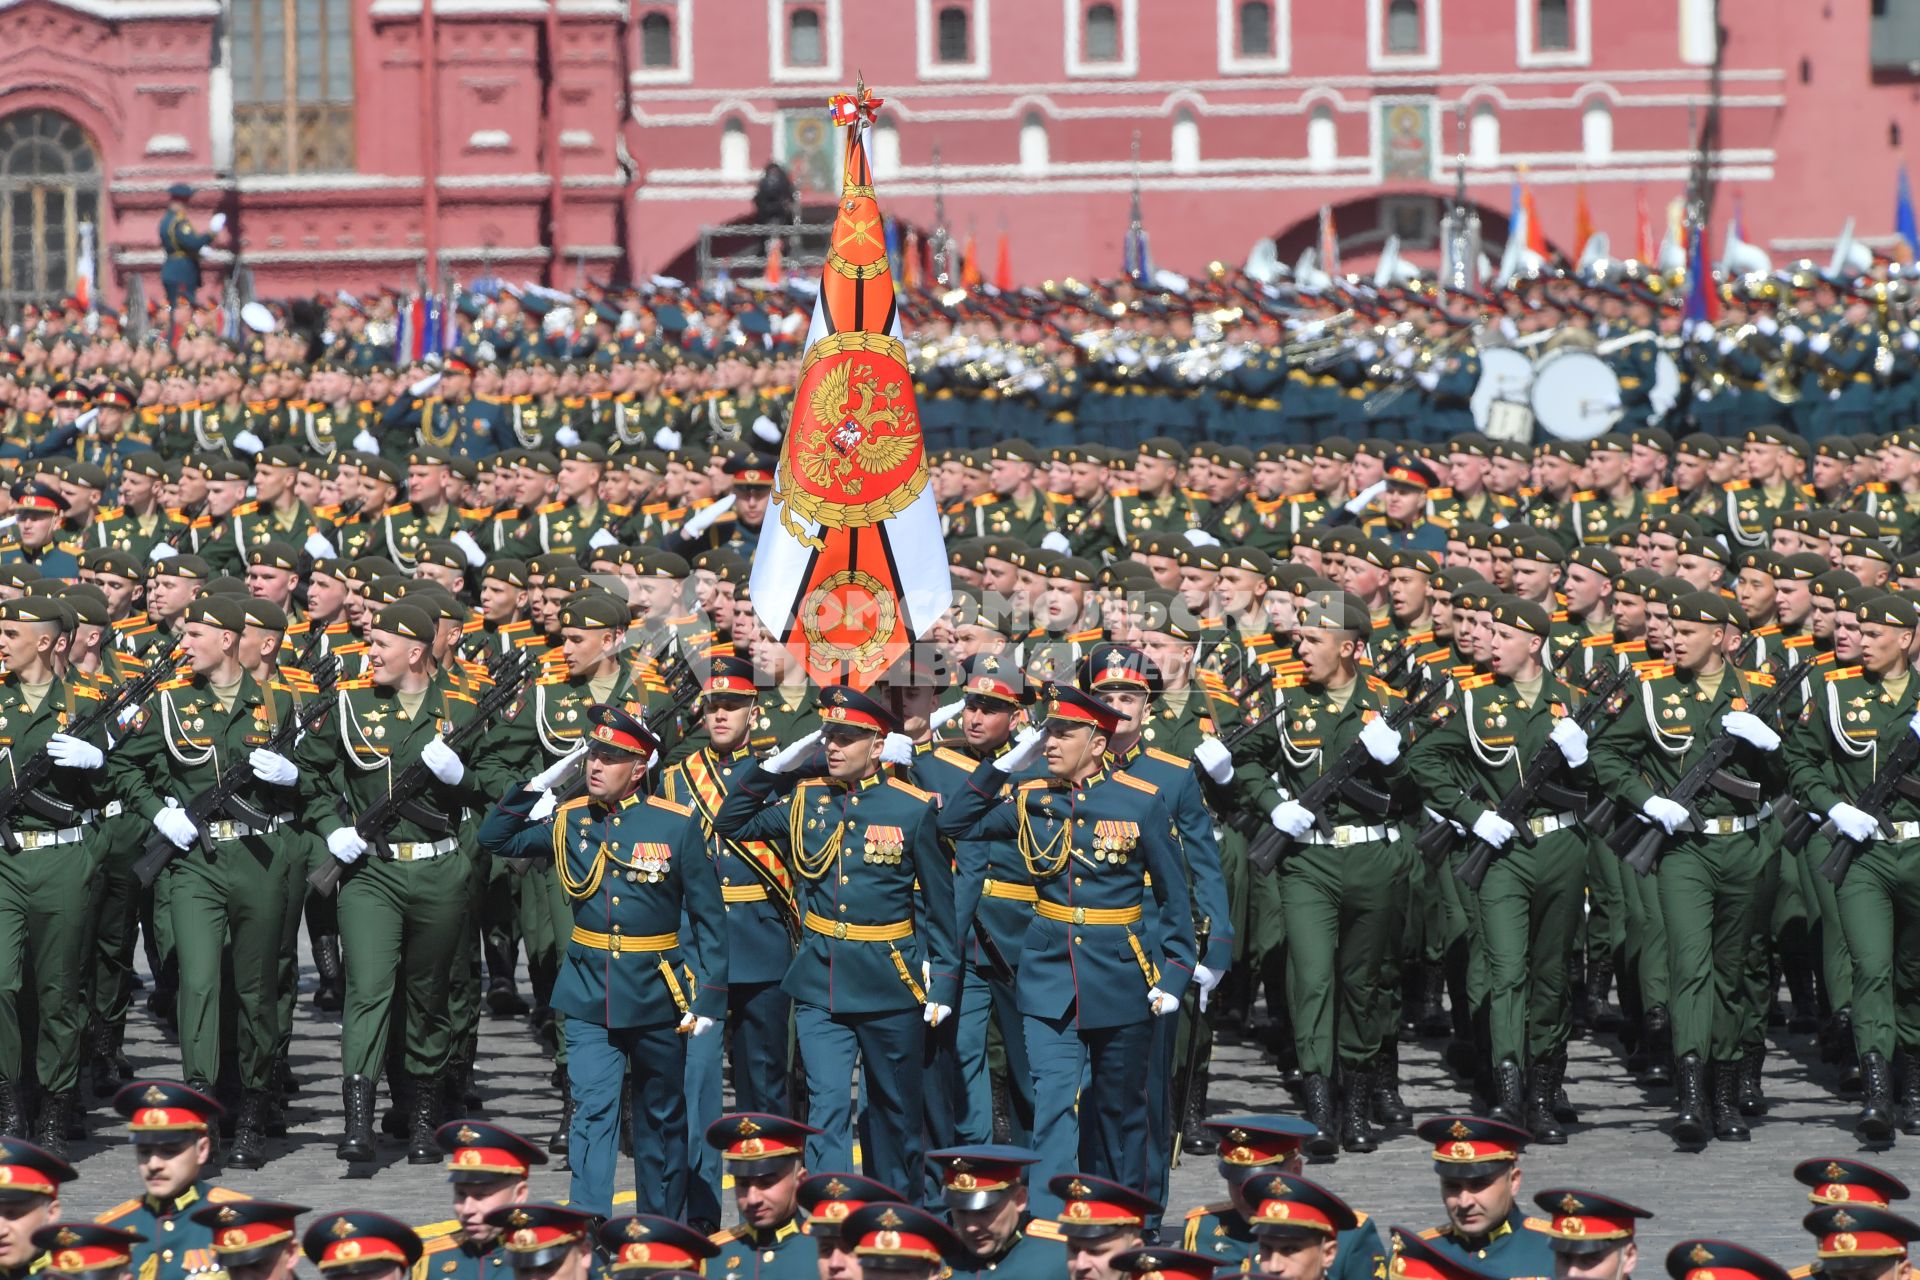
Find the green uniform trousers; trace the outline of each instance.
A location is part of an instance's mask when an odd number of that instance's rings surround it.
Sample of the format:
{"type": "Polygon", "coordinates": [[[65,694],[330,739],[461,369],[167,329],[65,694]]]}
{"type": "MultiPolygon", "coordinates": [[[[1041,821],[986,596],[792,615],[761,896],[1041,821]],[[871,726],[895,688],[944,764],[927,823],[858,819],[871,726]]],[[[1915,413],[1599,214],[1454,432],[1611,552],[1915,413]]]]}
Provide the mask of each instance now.
{"type": "Polygon", "coordinates": [[[346,978],[342,1039],[342,1074],[377,1077],[392,1034],[397,1030],[404,1072],[416,1078],[437,1075],[447,1066],[452,1045],[448,995],[453,965],[463,953],[470,862],[458,849],[438,857],[412,862],[386,861],[368,853],[349,870],[338,891],[338,914],[346,978]],[[398,1027],[394,1016],[396,996],[401,1004],[398,1027]]]}
{"type": "Polygon", "coordinates": [[[137,818],[117,817],[104,819],[97,831],[98,860],[88,887],[87,999],[91,1022],[109,1030],[116,1045],[123,1030],[131,998],[134,951],[145,892],[131,870],[141,852],[148,827],[137,818]]]}
{"type": "Polygon", "coordinates": [[[283,1056],[289,1053],[299,986],[298,941],[309,889],[307,878],[315,864],[314,852],[326,853],[324,843],[303,826],[283,827],[277,853],[285,894],[282,904],[279,983],[275,1005],[275,1056],[283,1056]]]}
{"type": "Polygon", "coordinates": [[[1692,1053],[1711,1062],[1733,1062],[1740,1057],[1747,991],[1746,970],[1755,910],[1769,847],[1756,831],[1717,836],[1692,836],[1674,843],[1655,871],[1667,933],[1675,1057],[1692,1053]]]}
{"type": "Polygon", "coordinates": [[[49,1093],[61,1093],[76,1087],[85,1010],[80,989],[85,956],[87,880],[95,858],[83,843],[0,855],[0,1078],[14,1083],[27,1079],[23,1057],[22,1005],[30,1001],[36,1021],[35,1076],[49,1093]],[[32,973],[32,991],[23,990],[27,974],[32,973]]]}
{"type": "Polygon", "coordinates": [[[1777,935],[1773,930],[1774,915],[1782,887],[1782,860],[1778,839],[1778,824],[1769,823],[1760,828],[1759,839],[1763,852],[1763,859],[1755,882],[1749,943],[1742,974],[1739,1044],[1741,1055],[1765,1049],[1767,1012],[1773,1001],[1776,979],[1773,965],[1777,935]]]}
{"type": "Polygon", "coordinates": [[[178,854],[163,873],[180,975],[178,1021],[183,1077],[189,1082],[219,1080],[224,1008],[231,1007],[236,1024],[227,1030],[235,1047],[240,1084],[247,1089],[266,1089],[278,1037],[278,993],[286,881],[284,861],[274,850],[284,842],[278,835],[245,837],[214,842],[211,855],[200,846],[178,854]],[[223,989],[230,984],[230,1007],[223,1004],[223,989]]]}
{"type": "Polygon", "coordinates": [[[1493,1062],[1510,1060],[1523,1066],[1544,1059],[1564,1046],[1570,1029],[1569,941],[1578,934],[1588,858],[1585,837],[1575,828],[1544,834],[1530,849],[1516,838],[1491,865],[1479,890],[1480,946],[1484,956],[1490,1046],[1493,1062]]]}
{"type": "MultiPolygon", "coordinates": [[[[1658,876],[1641,876],[1621,865],[1623,898],[1630,927],[1625,940],[1624,957],[1640,994],[1643,1009],[1671,1007],[1671,994],[1667,931],[1661,901],[1658,876]]],[[[1605,856],[1618,862],[1609,850],[1605,856]]]]}
{"type": "Polygon", "coordinates": [[[1817,833],[1794,861],[1807,896],[1814,905],[1820,936],[1820,963],[1829,1005],[1835,1011],[1852,1006],[1854,964],[1837,901],[1836,887],[1817,871],[1831,851],[1830,839],[1817,833]]]}
{"type": "Polygon", "coordinates": [[[1891,1060],[1897,1049],[1920,1050],[1920,840],[1875,840],[1855,859],[1835,896],[1854,963],[1853,1024],[1856,1046],[1859,1053],[1879,1052],[1891,1060]]]}
{"type": "Polygon", "coordinates": [[[1342,847],[1297,844],[1279,869],[1278,879],[1286,932],[1288,1002],[1292,1014],[1299,1066],[1304,1073],[1332,1076],[1337,1061],[1358,1064],[1369,1062],[1385,1044],[1378,1022],[1382,1002],[1380,990],[1385,955],[1394,942],[1395,883],[1404,858],[1390,841],[1373,841],[1342,847]]]}

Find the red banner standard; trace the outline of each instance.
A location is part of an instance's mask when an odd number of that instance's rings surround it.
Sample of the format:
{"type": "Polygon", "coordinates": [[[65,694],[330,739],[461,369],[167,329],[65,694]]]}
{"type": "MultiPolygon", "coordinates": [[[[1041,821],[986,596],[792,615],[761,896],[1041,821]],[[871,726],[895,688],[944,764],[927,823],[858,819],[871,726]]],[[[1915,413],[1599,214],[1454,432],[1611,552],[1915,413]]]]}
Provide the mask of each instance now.
{"type": "Polygon", "coordinates": [[[829,105],[835,123],[847,128],[843,187],[771,501],[750,577],[753,605],[761,623],[802,660],[814,681],[866,688],[925,634],[950,603],[950,579],[900,322],[867,150],[867,133],[881,102],[862,86],[857,93],[836,95],[829,105]]]}

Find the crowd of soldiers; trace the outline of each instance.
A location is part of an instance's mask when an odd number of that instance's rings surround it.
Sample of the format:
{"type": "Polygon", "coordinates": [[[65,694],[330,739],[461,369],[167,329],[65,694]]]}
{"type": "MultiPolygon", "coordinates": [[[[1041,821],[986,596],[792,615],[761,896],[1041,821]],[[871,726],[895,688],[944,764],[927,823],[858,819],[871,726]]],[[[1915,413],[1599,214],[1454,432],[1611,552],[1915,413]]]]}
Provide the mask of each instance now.
{"type": "MultiPolygon", "coordinates": [[[[877,1202],[940,1203],[940,1151],[1019,1183],[1039,1222],[1125,1209],[1157,1241],[1174,1146],[1209,1152],[1279,1133],[1287,1160],[1368,1152],[1414,1119],[1399,1096],[1399,1046],[1429,1036],[1483,1115],[1418,1129],[1473,1184],[1578,1123],[1564,1074],[1573,1035],[1609,1032],[1681,1147],[1743,1141],[1764,1112],[1767,1054],[1817,1055],[1869,1147],[1920,1132],[1920,785],[1904,780],[1920,747],[1920,445],[1891,386],[1819,395],[1807,421],[1758,405],[1677,438],[1640,402],[1597,439],[1522,445],[1461,428],[1473,335],[1579,329],[1593,288],[1595,322],[1674,328],[1679,316],[1650,282],[1537,282],[1494,299],[1463,329],[1431,294],[1293,299],[1333,367],[1287,349],[1281,318],[1253,308],[1199,337],[1193,308],[1119,291],[1076,294],[1014,372],[986,382],[959,362],[985,332],[1021,337],[1021,309],[926,300],[916,368],[955,599],[918,647],[868,688],[819,684],[755,616],[748,583],[801,361],[779,307],[580,299],[594,330],[529,324],[527,298],[474,299],[455,352],[397,365],[386,358],[383,303],[335,297],[312,329],[216,339],[210,312],[163,336],[37,316],[0,355],[0,458],[17,476],[0,499],[0,721],[13,771],[0,804],[0,1131],[59,1162],[96,1099],[126,1103],[136,949],[145,948],[150,1011],[178,1036],[182,1085],[145,1083],[191,1112],[231,1168],[260,1167],[283,1131],[303,927],[316,964],[315,1005],[341,1014],[341,1160],[373,1163],[382,1132],[432,1164],[472,1112],[481,1017],[522,1017],[554,1058],[554,1152],[568,1158],[570,1211],[526,1226],[592,1252],[577,1214],[610,1220],[619,1151],[631,1150],[640,1212],[717,1229],[726,1177],[784,1144],[789,1218],[801,1170],[860,1170],[877,1202]],[[1211,1119],[1207,1057],[1221,1029],[1261,1035],[1300,1117],[1211,1119]],[[1399,422],[1318,381],[1344,360],[1394,398],[1399,422]]],[[[1817,279],[1793,349],[1854,350],[1852,309],[1822,310],[1817,279]]],[[[1339,1223],[1346,1208],[1281,1182],[1260,1193],[1339,1223]]],[[[1251,1236],[1252,1199],[1203,1232],[1251,1236]]],[[[1708,422],[1704,381],[1681,407],[1708,422]]]]}

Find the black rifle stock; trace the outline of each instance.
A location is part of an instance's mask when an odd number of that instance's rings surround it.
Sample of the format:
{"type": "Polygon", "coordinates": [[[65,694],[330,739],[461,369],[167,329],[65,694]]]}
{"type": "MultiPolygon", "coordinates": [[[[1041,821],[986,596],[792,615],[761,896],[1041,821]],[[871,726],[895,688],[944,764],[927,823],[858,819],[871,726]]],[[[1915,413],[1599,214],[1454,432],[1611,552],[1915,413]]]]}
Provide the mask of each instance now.
{"type": "MultiPolygon", "coordinates": [[[[1920,738],[1911,732],[1901,732],[1901,739],[1888,754],[1879,771],[1852,803],[1867,814],[1877,826],[1882,825],[1896,796],[1904,793],[1903,785],[1920,757],[1920,738]]],[[[1836,887],[1842,883],[1853,862],[1865,849],[1868,842],[1855,840],[1836,831],[1832,840],[1830,853],[1819,869],[1820,874],[1836,887]]]]}

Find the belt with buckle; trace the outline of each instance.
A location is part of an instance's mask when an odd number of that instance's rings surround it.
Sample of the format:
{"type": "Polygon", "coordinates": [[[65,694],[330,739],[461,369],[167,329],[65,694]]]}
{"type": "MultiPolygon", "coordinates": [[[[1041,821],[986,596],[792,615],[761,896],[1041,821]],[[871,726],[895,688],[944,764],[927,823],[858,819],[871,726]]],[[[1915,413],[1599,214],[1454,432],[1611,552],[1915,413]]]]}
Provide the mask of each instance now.
{"type": "Polygon", "coordinates": [[[84,838],[84,830],[80,826],[55,830],[33,831],[20,831],[13,833],[21,850],[34,850],[78,843],[84,838]]]}
{"type": "Polygon", "coordinates": [[[679,946],[678,932],[657,935],[627,936],[590,931],[576,926],[571,932],[571,941],[593,949],[615,953],[652,953],[668,951],[679,946]]]}
{"type": "Polygon", "coordinates": [[[249,836],[270,834],[279,828],[279,819],[270,819],[269,825],[264,828],[258,828],[246,823],[234,820],[219,820],[208,822],[206,828],[209,839],[216,841],[225,841],[249,836]]]}
{"type": "Polygon", "coordinates": [[[721,885],[721,896],[725,903],[742,903],[766,901],[769,897],[766,888],[758,884],[737,885],[721,885]]]}
{"type": "Polygon", "coordinates": [[[982,892],[985,897],[1036,904],[1038,900],[1037,888],[1029,884],[1018,884],[987,879],[982,883],[982,892]]]}
{"type": "Polygon", "coordinates": [[[1920,821],[1889,821],[1881,824],[1890,834],[1885,838],[1893,840],[1904,840],[1920,838],[1920,821]]]}
{"type": "Polygon", "coordinates": [[[1760,824],[1760,818],[1755,815],[1733,818],[1713,818],[1700,820],[1697,825],[1696,834],[1711,836],[1721,836],[1742,833],[1755,829],[1760,824]]]}
{"type": "Polygon", "coordinates": [[[448,837],[439,841],[427,842],[391,842],[390,847],[394,861],[418,861],[431,859],[454,851],[458,846],[457,837],[448,837]]]}
{"type": "Polygon", "coordinates": [[[1571,812],[1562,812],[1557,814],[1528,818],[1526,825],[1528,830],[1533,837],[1538,838],[1574,826],[1578,816],[1571,812]]]}
{"type": "Polygon", "coordinates": [[[1040,899],[1033,904],[1036,914],[1045,919],[1078,925],[1086,924],[1124,926],[1139,922],[1142,918],[1142,908],[1138,906],[1116,909],[1072,907],[1040,899]]]}
{"type": "Polygon", "coordinates": [[[1328,845],[1340,847],[1369,842],[1387,840],[1391,830],[1387,825],[1372,826],[1338,826],[1328,834],[1312,828],[1298,838],[1299,843],[1310,845],[1328,845]]]}
{"type": "Polygon", "coordinates": [[[810,911],[805,913],[803,922],[809,931],[838,939],[871,942],[893,942],[911,937],[915,928],[910,920],[884,925],[862,925],[834,921],[810,911]]]}

